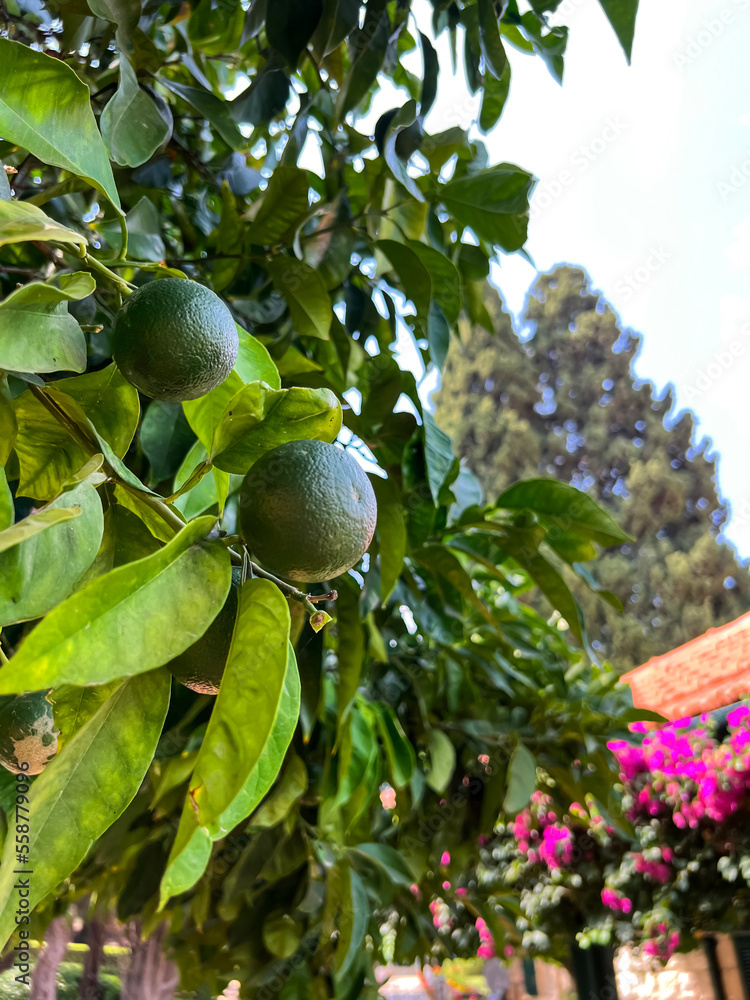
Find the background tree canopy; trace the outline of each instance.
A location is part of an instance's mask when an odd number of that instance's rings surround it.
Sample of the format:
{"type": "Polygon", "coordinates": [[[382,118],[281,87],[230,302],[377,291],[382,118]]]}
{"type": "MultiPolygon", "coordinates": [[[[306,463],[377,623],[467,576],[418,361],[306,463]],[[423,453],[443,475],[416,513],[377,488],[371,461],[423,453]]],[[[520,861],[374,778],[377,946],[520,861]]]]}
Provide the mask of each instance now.
{"type": "MultiPolygon", "coordinates": [[[[15,865],[33,860],[33,935],[75,900],[139,923],[158,945],[165,932],[185,987],[210,993],[235,976],[248,996],[374,996],[373,965],[389,947],[399,960],[475,949],[473,924],[438,940],[427,905],[444,878],[438,861],[448,844],[461,871],[472,872],[479,834],[491,831],[499,811],[522,809],[535,785],[538,765],[561,797],[591,793],[606,807],[615,773],[603,741],[635,717],[612,673],[589,670],[565,638],[588,642],[577,603],[551,560],[555,552],[577,563],[630,536],[575,487],[546,479],[514,484],[488,502],[421,401],[414,372],[398,367],[396,336],[412,338],[424,366],[442,367],[462,311],[475,321],[491,256],[524,247],[533,176],[514,163],[491,164],[475,129],[423,134],[440,70],[430,35],[447,34],[472,91],[483,90],[479,130],[493,127],[511,86],[506,46],[542,59],[561,78],[567,30],[547,23],[556,3],[445,2],[421,8],[419,23],[408,3],[292,0],[182,3],[99,0],[21,4],[9,0],[0,47],[0,205],[0,608],[3,711],[20,712],[46,691],[60,733],[53,762],[27,783],[6,772],[1,795],[8,828],[0,872],[0,939],[16,931],[15,865]],[[338,440],[367,466],[378,500],[377,533],[368,553],[352,572],[313,588],[311,596],[338,595],[313,607],[303,592],[259,576],[236,533],[238,484],[256,460],[284,440],[338,440]],[[207,395],[181,405],[140,396],[111,362],[113,317],[133,287],[168,277],[198,280],[222,295],[238,325],[239,355],[231,376],[207,395]],[[234,562],[246,575],[221,689],[215,700],[173,683],[165,666],[203,634],[225,603],[234,562]],[[359,122],[384,83],[397,85],[402,105],[377,123],[377,142],[359,122]],[[551,625],[516,599],[536,582],[557,609],[551,625]],[[28,817],[15,808],[30,782],[28,817]],[[320,154],[311,170],[304,148],[320,154]]],[[[482,910],[498,939],[512,931],[512,905],[488,907],[471,881],[464,909],[482,910]]],[[[629,56],[637,3],[602,3],[629,56]]],[[[128,986],[133,997],[157,996],[153,971],[128,986]]]]}
{"type": "Polygon", "coordinates": [[[728,513],[716,490],[716,467],[705,440],[696,445],[692,413],[675,414],[671,390],[659,397],[651,383],[637,380],[631,368],[639,347],[639,336],[621,329],[613,312],[592,288],[582,270],[563,266],[539,278],[529,296],[523,322],[531,337],[520,342],[494,291],[486,289],[487,320],[471,325],[465,322],[451,350],[440,393],[437,416],[489,496],[499,495],[516,478],[544,474],[569,482],[601,503],[635,539],[608,551],[597,561],[595,573],[601,588],[613,592],[626,607],[625,615],[565,573],[584,611],[594,648],[621,670],[632,668],[746,612],[750,606],[750,578],[730,547],[716,540],[728,513]]]}

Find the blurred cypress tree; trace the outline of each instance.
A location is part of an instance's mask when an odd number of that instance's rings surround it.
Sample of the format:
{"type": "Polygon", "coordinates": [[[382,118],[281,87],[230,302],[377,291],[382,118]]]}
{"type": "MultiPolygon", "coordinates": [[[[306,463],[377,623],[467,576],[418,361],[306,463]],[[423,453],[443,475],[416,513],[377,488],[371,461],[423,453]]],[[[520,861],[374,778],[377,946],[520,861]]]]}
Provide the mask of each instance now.
{"type": "Polygon", "coordinates": [[[546,474],[574,484],[602,503],[637,542],[607,551],[597,563],[598,582],[621,598],[626,612],[622,615],[594,596],[569,570],[565,574],[581,605],[595,650],[622,670],[633,667],[747,611],[750,607],[750,577],[729,546],[716,540],[729,512],[716,493],[715,462],[707,452],[707,441],[694,445],[694,421],[690,411],[670,416],[674,400],[670,389],[660,399],[651,383],[637,381],[631,369],[641,338],[620,328],[615,313],[591,287],[588,276],[580,269],[565,266],[539,277],[527,300],[524,322],[532,337],[521,344],[496,293],[487,286],[485,324],[464,325],[460,344],[452,345],[438,400],[437,421],[453,435],[458,450],[492,499],[516,479],[546,474]]]}

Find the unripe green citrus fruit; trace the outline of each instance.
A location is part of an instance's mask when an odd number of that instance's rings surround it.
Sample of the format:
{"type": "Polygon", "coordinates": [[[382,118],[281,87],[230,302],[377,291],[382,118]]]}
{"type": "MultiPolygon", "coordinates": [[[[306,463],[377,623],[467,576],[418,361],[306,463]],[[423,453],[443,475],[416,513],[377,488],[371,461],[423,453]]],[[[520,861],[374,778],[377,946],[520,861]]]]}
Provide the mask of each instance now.
{"type": "Polygon", "coordinates": [[[213,291],[193,281],[173,278],[148,282],[126,298],[115,318],[113,334],[113,358],[126,379],[149,397],[167,401],[184,401],[200,397],[224,381],[232,370],[238,354],[238,336],[235,323],[227,307],[213,291]]]}
{"type": "Polygon", "coordinates": [[[0,764],[13,773],[35,775],[40,773],[57,753],[59,731],[54,727],[53,707],[46,699],[45,692],[41,691],[16,696],[0,707],[0,764]],[[20,766],[28,763],[28,767],[20,766]]]}
{"type": "Polygon", "coordinates": [[[168,668],[177,680],[189,688],[201,694],[216,695],[224,672],[231,643],[235,623],[238,604],[238,596],[237,592],[242,580],[242,570],[237,566],[232,572],[232,582],[228,596],[221,610],[202,637],[168,664],[168,668]]]}
{"type": "Polygon", "coordinates": [[[336,577],[356,564],[369,546],[376,526],[377,512],[376,499],[367,475],[347,453],[334,445],[317,441],[293,441],[271,450],[255,463],[244,479],[240,492],[239,515],[242,534],[253,555],[271,571],[294,581],[318,582],[336,577]]]}

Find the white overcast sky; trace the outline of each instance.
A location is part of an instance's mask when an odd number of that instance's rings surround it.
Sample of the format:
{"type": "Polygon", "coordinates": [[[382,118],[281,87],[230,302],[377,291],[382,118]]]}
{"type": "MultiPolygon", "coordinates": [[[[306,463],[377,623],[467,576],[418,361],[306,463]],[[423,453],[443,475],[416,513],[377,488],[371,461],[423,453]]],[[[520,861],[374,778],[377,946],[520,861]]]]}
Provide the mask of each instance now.
{"type": "MultiPolygon", "coordinates": [[[[510,97],[500,123],[487,140],[493,162],[508,159],[538,176],[527,248],[538,269],[547,270],[560,261],[583,265],[626,325],[643,334],[643,345],[636,372],[662,388],[673,382],[679,406],[692,408],[699,421],[698,435],[709,435],[719,456],[719,488],[734,510],[727,534],[744,558],[750,556],[750,69],[746,44],[750,36],[750,0],[680,3],[673,0],[641,0],[631,67],[627,62],[596,0],[563,0],[561,21],[571,26],[563,87],[556,83],[540,60],[509,49],[513,73],[510,97]]],[[[476,113],[476,102],[468,99],[462,82],[442,71],[437,103],[426,124],[429,133],[454,124],[467,125],[476,113]]],[[[519,312],[536,271],[517,254],[502,259],[493,276],[512,311],[519,312]]],[[[440,45],[441,67],[449,67],[447,47],[440,45]]]]}

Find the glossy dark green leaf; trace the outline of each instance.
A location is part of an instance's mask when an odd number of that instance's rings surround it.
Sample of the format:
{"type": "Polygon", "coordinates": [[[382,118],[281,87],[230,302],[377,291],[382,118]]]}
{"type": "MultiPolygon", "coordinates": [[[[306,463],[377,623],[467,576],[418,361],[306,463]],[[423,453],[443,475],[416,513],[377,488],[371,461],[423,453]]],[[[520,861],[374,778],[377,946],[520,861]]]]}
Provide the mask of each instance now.
{"type": "MultiPolygon", "coordinates": [[[[32,908],[71,874],[86,856],[91,846],[121,814],[138,791],[154,754],[169,703],[170,679],[168,672],[159,670],[124,682],[73,737],[33,784],[29,797],[29,857],[33,861],[29,902],[32,908]]],[[[6,842],[0,874],[0,939],[5,943],[16,926],[17,891],[13,885],[19,877],[17,873],[15,837],[6,842]]]]}
{"type": "MultiPolygon", "coordinates": [[[[126,222],[128,233],[128,255],[130,259],[149,261],[161,261],[166,255],[166,249],[161,234],[161,216],[150,198],[143,196],[126,215],[126,222]]],[[[119,223],[115,220],[97,223],[97,230],[105,239],[113,252],[120,253],[123,236],[119,223]]]]}
{"type": "Polygon", "coordinates": [[[46,530],[27,537],[2,552],[2,536],[22,529],[24,521],[0,534],[0,626],[41,617],[67,597],[97,555],[103,534],[103,513],[100,499],[90,480],[86,480],[57,499],[40,513],[25,519],[27,527],[33,520],[57,514],[78,512],[78,516],[71,517],[50,526],[46,530]]]}
{"type": "Polygon", "coordinates": [[[263,195],[254,203],[246,217],[251,221],[246,237],[253,243],[261,245],[272,245],[280,241],[284,235],[294,229],[308,212],[309,200],[309,182],[306,172],[296,167],[286,166],[276,168],[263,195]]]}
{"type": "MultiPolygon", "coordinates": [[[[91,107],[89,90],[71,68],[60,60],[15,41],[0,38],[0,133],[5,139],[26,149],[44,163],[59,167],[87,180],[119,209],[119,198],[105,146],[99,133],[91,107]]],[[[0,223],[4,217],[0,208],[0,223]]]]}
{"type": "Polygon", "coordinates": [[[381,587],[381,600],[384,607],[394,588],[401,574],[406,548],[406,528],[404,512],[400,497],[392,483],[373,476],[371,480],[377,501],[377,535],[379,543],[381,587]]]}
{"type": "Polygon", "coordinates": [[[362,856],[368,861],[376,864],[385,872],[394,884],[409,889],[414,882],[414,877],[402,854],[393,848],[385,844],[375,843],[361,843],[351,850],[350,854],[356,862],[358,856],[362,856]]]}
{"type": "Polygon", "coordinates": [[[295,330],[299,335],[323,339],[328,339],[333,315],[330,296],[320,275],[305,262],[286,256],[278,256],[268,261],[266,265],[276,289],[286,300],[295,330]]]}
{"type": "Polygon", "coordinates": [[[455,461],[450,438],[435,422],[434,417],[426,410],[423,415],[424,423],[425,459],[427,470],[427,478],[434,504],[438,507],[438,500],[441,489],[447,478],[455,461]]]}
{"type": "Polygon", "coordinates": [[[228,552],[220,542],[204,540],[215,521],[209,516],[189,523],[168,545],[146,558],[120,567],[97,578],[53,610],[23,641],[10,666],[0,673],[0,694],[39,689],[64,683],[76,685],[98,683],[146,672],[171,660],[203,634],[224,603],[230,584],[231,573],[228,552]]]}
{"type": "Polygon", "coordinates": [[[417,106],[416,101],[412,99],[404,104],[393,116],[386,130],[383,145],[383,154],[394,176],[418,202],[422,202],[424,198],[415,180],[408,172],[407,164],[411,150],[407,137],[412,129],[420,128],[417,121],[417,106]]]}
{"type": "Polygon", "coordinates": [[[289,97],[291,86],[289,76],[279,67],[270,61],[258,72],[249,88],[231,101],[229,110],[234,120],[240,123],[246,122],[257,127],[265,125],[283,112],[289,97]]]}
{"type": "Polygon", "coordinates": [[[427,244],[414,240],[410,240],[408,245],[417,256],[429,274],[431,282],[431,298],[440,308],[451,326],[456,322],[461,308],[462,300],[459,273],[452,261],[444,254],[427,244]]]}
{"type": "Polygon", "coordinates": [[[169,137],[171,130],[169,123],[165,120],[153,98],[140,86],[134,69],[128,58],[121,52],[120,57],[120,78],[119,87],[104,109],[100,120],[102,135],[109,149],[111,158],[121,165],[136,167],[146,162],[169,137]]]}
{"type": "Polygon", "coordinates": [[[12,495],[8,487],[6,475],[3,468],[2,473],[2,493],[0,501],[0,554],[26,540],[49,528],[80,515],[80,507],[60,508],[49,508],[35,512],[13,525],[14,504],[12,495]]]}
{"type": "Polygon", "coordinates": [[[432,107],[436,96],[439,70],[439,60],[435,49],[425,34],[420,31],[419,36],[423,62],[423,76],[419,112],[422,117],[426,116],[432,107]]]}
{"type": "Polygon", "coordinates": [[[555,567],[537,552],[533,553],[526,546],[512,543],[507,546],[508,551],[528,573],[550,603],[552,607],[558,611],[568,624],[572,632],[580,642],[584,641],[583,628],[580,611],[576,600],[564,579],[555,567]]]}
{"type": "Polygon", "coordinates": [[[377,4],[368,5],[364,22],[353,42],[352,64],[341,89],[336,108],[337,117],[340,121],[347,112],[355,108],[364,98],[375,81],[383,63],[388,45],[390,29],[390,21],[387,10],[379,9],[377,4]]]}
{"type": "Polygon", "coordinates": [[[212,461],[218,468],[230,473],[245,474],[252,464],[266,451],[290,440],[315,439],[330,442],[334,442],[341,428],[342,411],[336,396],[328,389],[307,389],[296,387],[285,390],[273,390],[263,383],[256,382],[243,387],[230,401],[214,432],[210,455],[212,461]]]}
{"type": "Polygon", "coordinates": [[[620,544],[633,540],[591,497],[570,485],[553,479],[534,479],[518,482],[499,497],[496,506],[500,509],[529,510],[543,516],[564,531],[574,531],[605,546],[620,544]]]}
{"type": "Polygon", "coordinates": [[[60,277],[60,286],[44,282],[30,282],[15,290],[0,303],[0,367],[9,370],[26,372],[85,371],[87,360],[86,340],[80,326],[68,310],[67,301],[78,301],[90,295],[96,287],[93,277],[84,271],[60,277]]]}
{"type": "Polygon", "coordinates": [[[308,44],[320,20],[323,7],[322,0],[271,0],[266,21],[266,34],[270,45],[284,56],[287,63],[295,68],[302,52],[308,44]]]}
{"type": "MultiPolygon", "coordinates": [[[[430,569],[459,593],[464,600],[470,604],[484,617],[491,620],[489,612],[474,590],[470,576],[453,553],[443,545],[426,545],[415,554],[414,558],[422,565],[430,569]]],[[[441,581],[437,580],[438,589],[441,589],[441,581]]],[[[451,603],[448,599],[449,595],[445,594],[446,603],[451,603]]]]}
{"type": "Polygon", "coordinates": [[[509,93],[511,78],[511,70],[510,65],[508,61],[502,76],[498,79],[491,76],[486,79],[483,91],[479,117],[479,126],[484,133],[488,133],[498,122],[503,112],[509,93]]]}
{"type": "Polygon", "coordinates": [[[137,26],[141,13],[141,0],[87,0],[88,7],[97,18],[110,21],[117,25],[121,38],[128,40],[137,26]]]}
{"type": "Polygon", "coordinates": [[[194,436],[179,403],[154,400],[148,406],[141,425],[140,436],[141,447],[151,466],[149,484],[153,486],[174,475],[194,441],[194,436]]]}
{"type": "Polygon", "coordinates": [[[638,0],[600,0],[601,5],[621,44],[629,64],[631,59],[636,19],[638,8],[638,0]]]}
{"type": "Polygon", "coordinates": [[[221,99],[205,88],[189,86],[170,79],[163,75],[159,75],[157,79],[164,86],[188,103],[214,127],[216,131],[232,150],[242,149],[246,142],[232,117],[229,103],[221,99]]]}
{"type": "Polygon", "coordinates": [[[499,245],[509,251],[518,250],[525,241],[529,197],[534,181],[532,175],[511,164],[501,163],[444,185],[440,191],[440,200],[461,224],[469,226],[481,237],[499,245]]]}
{"type": "Polygon", "coordinates": [[[497,17],[492,0],[478,0],[478,21],[480,45],[486,68],[497,80],[501,80],[506,70],[508,62],[500,36],[497,17]]]}
{"type": "Polygon", "coordinates": [[[432,291],[432,280],[426,266],[411,246],[392,240],[380,240],[376,246],[387,258],[397,273],[404,293],[414,304],[419,322],[426,330],[432,291]]]}
{"type": "Polygon", "coordinates": [[[428,318],[427,335],[431,361],[442,372],[450,346],[450,327],[444,313],[437,303],[431,302],[428,318]]]}
{"type": "Polygon", "coordinates": [[[506,779],[507,788],[503,804],[503,808],[506,813],[513,815],[521,811],[527,804],[536,786],[536,762],[534,756],[520,741],[514,750],[510,760],[506,779]]]}
{"type": "MultiPolygon", "coordinates": [[[[87,244],[86,238],[79,233],[63,226],[45,214],[41,209],[27,201],[23,202],[0,200],[0,246],[21,242],[38,241],[63,243],[78,246],[84,251],[87,244]]],[[[4,40],[0,37],[0,53],[2,53],[2,44],[4,40]]]]}

